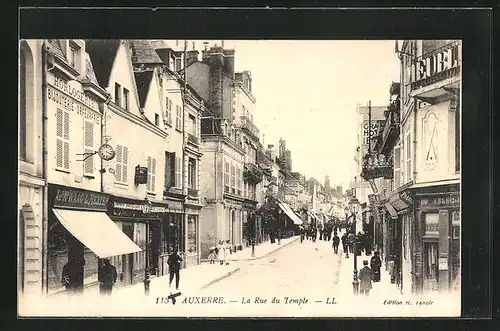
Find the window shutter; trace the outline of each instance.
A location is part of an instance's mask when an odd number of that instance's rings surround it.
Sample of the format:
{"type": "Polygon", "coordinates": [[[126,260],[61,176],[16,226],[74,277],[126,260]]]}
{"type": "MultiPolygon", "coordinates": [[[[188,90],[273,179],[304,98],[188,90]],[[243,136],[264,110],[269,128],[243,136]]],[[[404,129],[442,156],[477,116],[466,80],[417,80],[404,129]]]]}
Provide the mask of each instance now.
{"type": "Polygon", "coordinates": [[[63,168],[63,142],[60,138],[64,137],[63,136],[63,112],[61,109],[57,109],[56,116],[56,166],[59,167],[63,168]]]}
{"type": "Polygon", "coordinates": [[[116,150],[116,164],[115,175],[116,181],[122,182],[122,147],[121,145],[117,145],[116,150]]]}
{"type": "Polygon", "coordinates": [[[147,191],[151,191],[151,157],[148,156],[147,161],[147,167],[148,171],[147,174],[147,191]]]}
{"type": "Polygon", "coordinates": [[[122,149],[122,182],[127,183],[128,179],[128,147],[123,146],[122,149]]]}
{"type": "Polygon", "coordinates": [[[63,138],[63,112],[61,109],[57,109],[56,116],[56,136],[59,137],[63,138]]]}
{"type": "Polygon", "coordinates": [[[70,127],[69,122],[70,122],[69,118],[69,114],[68,112],[64,112],[64,139],[66,140],[64,143],[64,165],[63,165],[65,169],[69,169],[69,155],[70,145],[69,147],[70,127]]]}
{"type": "Polygon", "coordinates": [[[156,189],[156,184],[155,186],[156,180],[156,159],[154,158],[152,158],[152,178],[151,191],[153,191],[153,193],[156,189]]]}
{"type": "Polygon", "coordinates": [[[182,188],[181,175],[181,157],[176,157],[176,187],[181,188],[182,188]]]}
{"type": "Polygon", "coordinates": [[[84,121],[84,153],[86,158],[84,162],[84,174],[93,174],[94,166],[94,158],[92,154],[94,151],[94,127],[93,123],[89,121],[84,121]]]}

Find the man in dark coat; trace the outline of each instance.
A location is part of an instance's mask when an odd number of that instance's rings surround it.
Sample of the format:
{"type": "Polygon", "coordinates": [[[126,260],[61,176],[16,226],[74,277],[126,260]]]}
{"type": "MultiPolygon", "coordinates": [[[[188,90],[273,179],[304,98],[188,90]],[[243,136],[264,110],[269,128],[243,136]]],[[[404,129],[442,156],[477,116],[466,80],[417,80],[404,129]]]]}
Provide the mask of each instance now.
{"type": "Polygon", "coordinates": [[[98,276],[98,280],[100,283],[100,295],[111,295],[113,286],[116,282],[117,278],[117,272],[115,267],[111,264],[109,259],[105,258],[107,259],[103,259],[103,266],[99,269],[98,276]]]}
{"type": "Polygon", "coordinates": [[[381,260],[379,256],[379,252],[375,250],[374,255],[371,259],[370,264],[373,274],[373,281],[375,282],[379,282],[381,277],[380,271],[381,267],[381,260]]]}
{"type": "Polygon", "coordinates": [[[333,243],[334,253],[337,254],[338,254],[338,248],[340,240],[336,233],[335,234],[333,238],[333,243]]]}
{"type": "Polygon", "coordinates": [[[180,274],[180,265],[183,260],[179,253],[178,252],[177,248],[175,248],[172,254],[168,256],[167,263],[169,267],[169,286],[170,288],[174,277],[175,275],[176,281],[176,290],[179,290],[180,274]]]}
{"type": "Polygon", "coordinates": [[[347,233],[344,233],[341,238],[341,240],[343,247],[343,252],[345,252],[346,256],[347,259],[349,256],[348,244],[347,233]]]}
{"type": "Polygon", "coordinates": [[[347,243],[349,248],[349,252],[352,253],[353,253],[353,249],[354,243],[356,239],[354,234],[351,231],[347,236],[347,243]]]}
{"type": "Polygon", "coordinates": [[[68,291],[75,293],[82,292],[83,290],[83,286],[84,270],[85,260],[82,258],[71,258],[64,266],[62,272],[62,283],[68,291]]]}
{"type": "Polygon", "coordinates": [[[364,267],[359,271],[359,275],[358,277],[360,281],[359,286],[360,293],[363,295],[368,296],[370,291],[372,287],[372,271],[368,266],[368,261],[364,259],[363,263],[364,267]]]}

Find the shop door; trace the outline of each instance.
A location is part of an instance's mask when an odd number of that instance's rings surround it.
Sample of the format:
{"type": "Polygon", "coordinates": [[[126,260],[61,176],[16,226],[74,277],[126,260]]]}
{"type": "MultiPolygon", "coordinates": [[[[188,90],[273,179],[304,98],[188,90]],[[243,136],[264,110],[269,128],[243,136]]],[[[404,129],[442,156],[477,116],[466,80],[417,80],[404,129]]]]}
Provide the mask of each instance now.
{"type": "Polygon", "coordinates": [[[158,270],[159,266],[158,264],[160,255],[161,245],[161,228],[159,222],[151,222],[149,225],[149,240],[150,244],[149,253],[150,272],[154,275],[158,275],[158,270]]]}
{"type": "MultiPolygon", "coordinates": [[[[127,254],[123,255],[123,284],[128,285],[132,284],[133,278],[133,253],[131,254],[127,254]]],[[[122,231],[133,241],[134,227],[133,223],[123,223],[123,226],[122,231]]]]}
{"type": "Polygon", "coordinates": [[[235,210],[232,210],[231,213],[231,230],[232,228],[231,235],[231,244],[233,247],[236,243],[237,235],[236,236],[237,231],[236,218],[236,214],[235,210]]]}
{"type": "Polygon", "coordinates": [[[439,252],[438,248],[439,248],[437,240],[430,242],[424,242],[424,276],[423,283],[424,291],[437,291],[439,282],[438,260],[439,252]]]}

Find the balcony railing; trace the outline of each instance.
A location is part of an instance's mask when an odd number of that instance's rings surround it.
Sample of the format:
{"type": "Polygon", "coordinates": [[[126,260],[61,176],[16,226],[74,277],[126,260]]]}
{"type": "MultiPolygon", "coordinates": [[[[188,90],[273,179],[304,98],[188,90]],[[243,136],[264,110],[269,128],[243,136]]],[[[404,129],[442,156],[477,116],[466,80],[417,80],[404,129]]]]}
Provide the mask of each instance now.
{"type": "Polygon", "coordinates": [[[199,145],[199,138],[189,133],[188,132],[187,139],[188,143],[194,144],[195,145],[199,145]]]}
{"type": "Polygon", "coordinates": [[[257,126],[253,123],[252,122],[249,118],[245,116],[242,116],[240,117],[241,121],[241,127],[242,129],[248,131],[246,132],[252,135],[257,139],[260,139],[260,131],[257,126]]]}
{"type": "Polygon", "coordinates": [[[202,118],[201,123],[201,132],[202,134],[211,135],[220,135],[225,134],[224,124],[227,122],[224,119],[220,118],[202,118]]]}
{"type": "Polygon", "coordinates": [[[196,189],[192,188],[188,188],[188,196],[191,197],[195,198],[199,197],[199,191],[196,189]]]}
{"type": "Polygon", "coordinates": [[[378,148],[378,151],[387,156],[389,151],[391,150],[396,141],[399,136],[400,126],[400,113],[399,98],[391,103],[389,107],[385,122],[384,127],[382,131],[380,142],[380,148],[378,148]]]}
{"type": "Polygon", "coordinates": [[[255,184],[260,183],[263,179],[264,173],[263,175],[263,170],[259,168],[259,167],[252,163],[246,163],[245,162],[243,175],[245,179],[255,184]]]}
{"type": "Polygon", "coordinates": [[[368,180],[378,178],[392,179],[394,175],[394,170],[392,157],[387,157],[382,154],[376,153],[369,156],[365,156],[364,158],[362,171],[361,176],[363,179],[368,180]]]}
{"type": "Polygon", "coordinates": [[[459,41],[454,41],[420,56],[413,61],[411,67],[411,90],[415,90],[449,78],[454,77],[459,75],[460,60],[459,47],[459,41]]]}

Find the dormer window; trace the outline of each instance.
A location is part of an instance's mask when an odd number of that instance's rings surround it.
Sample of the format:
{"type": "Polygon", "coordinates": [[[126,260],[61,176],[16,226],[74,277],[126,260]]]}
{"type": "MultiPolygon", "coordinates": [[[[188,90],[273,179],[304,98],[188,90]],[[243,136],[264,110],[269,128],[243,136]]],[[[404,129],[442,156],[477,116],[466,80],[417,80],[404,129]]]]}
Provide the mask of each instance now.
{"type": "Polygon", "coordinates": [[[175,71],[180,71],[182,68],[182,63],[181,58],[175,58],[175,71]]]}
{"type": "Polygon", "coordinates": [[[72,45],[70,45],[69,52],[69,62],[72,67],[75,67],[76,61],[76,52],[77,52],[74,46],[72,45]]]}

